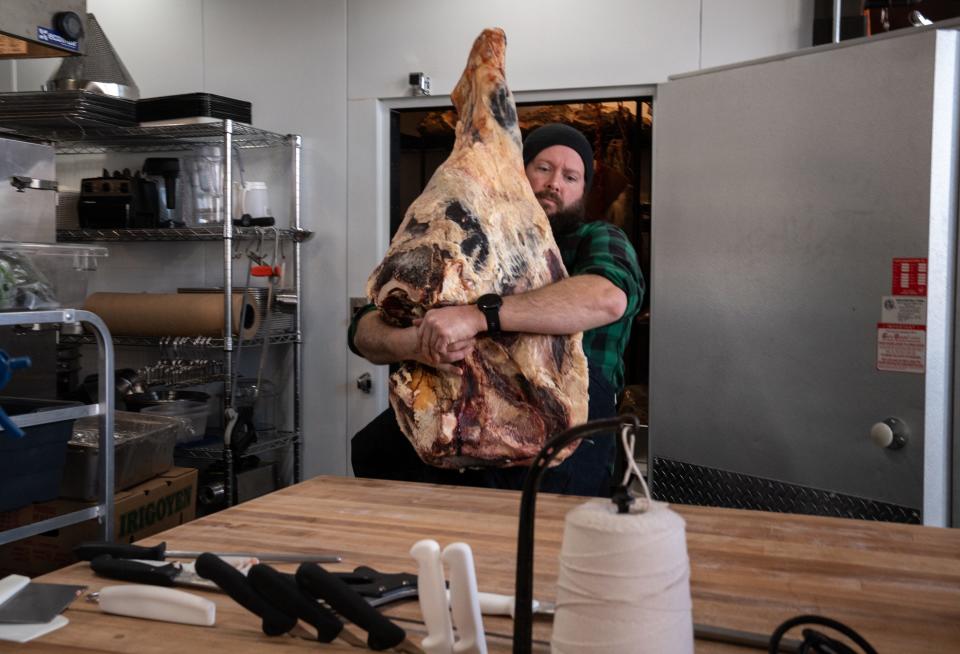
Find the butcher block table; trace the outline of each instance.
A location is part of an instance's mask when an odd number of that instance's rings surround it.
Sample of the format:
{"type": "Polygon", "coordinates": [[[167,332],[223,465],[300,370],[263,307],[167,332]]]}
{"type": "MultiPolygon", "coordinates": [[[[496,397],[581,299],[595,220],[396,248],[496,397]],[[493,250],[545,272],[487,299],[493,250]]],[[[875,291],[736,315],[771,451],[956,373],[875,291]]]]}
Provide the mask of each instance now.
{"type": "MultiPolygon", "coordinates": [[[[860,631],[883,654],[946,654],[960,651],[960,530],[698,507],[674,506],[686,520],[695,622],[769,634],[781,621],[798,614],[815,613],[838,619],[860,631]]],[[[197,520],[145,540],[144,545],[166,540],[170,549],[236,551],[338,552],[344,561],[329,568],[344,571],[364,564],[386,572],[417,571],[408,551],[416,540],[433,537],[442,545],[466,540],[475,553],[479,590],[513,593],[519,493],[369,480],[320,477],[197,520]]],[[[216,650],[233,654],[312,651],[359,652],[346,645],[324,645],[287,636],[270,638],[260,633],[259,620],[222,594],[192,590],[217,603],[217,625],[211,629],[101,614],[95,604],[77,600],[65,613],[71,624],[26,645],[0,642],[0,651],[70,654],[181,654],[216,650]]],[[[584,499],[543,494],[538,499],[534,597],[553,600],[565,513],[584,499]]],[[[92,591],[117,582],[96,577],[83,562],[41,577],[39,581],[84,584],[92,591]]],[[[385,609],[417,644],[425,633],[415,599],[385,609]]],[[[512,620],[484,616],[490,652],[510,652],[512,620]]],[[[550,620],[536,619],[534,651],[549,651],[550,620]]],[[[761,651],[697,640],[697,653],[757,652],[761,651]]],[[[292,572],[296,565],[276,566],[292,572]]]]}

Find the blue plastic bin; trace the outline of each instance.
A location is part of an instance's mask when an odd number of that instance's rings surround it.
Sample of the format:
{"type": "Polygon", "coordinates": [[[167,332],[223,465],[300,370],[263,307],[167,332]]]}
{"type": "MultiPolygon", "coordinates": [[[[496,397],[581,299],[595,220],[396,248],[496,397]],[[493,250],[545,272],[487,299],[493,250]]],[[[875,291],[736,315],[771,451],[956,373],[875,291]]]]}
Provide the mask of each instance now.
{"type": "MultiPolygon", "coordinates": [[[[24,438],[14,438],[6,432],[0,432],[0,511],[14,510],[32,503],[58,498],[68,443],[71,438],[74,420],[70,419],[24,428],[25,434],[24,438]]],[[[0,406],[11,416],[46,411],[81,405],[76,402],[23,398],[0,397],[0,406]]]]}

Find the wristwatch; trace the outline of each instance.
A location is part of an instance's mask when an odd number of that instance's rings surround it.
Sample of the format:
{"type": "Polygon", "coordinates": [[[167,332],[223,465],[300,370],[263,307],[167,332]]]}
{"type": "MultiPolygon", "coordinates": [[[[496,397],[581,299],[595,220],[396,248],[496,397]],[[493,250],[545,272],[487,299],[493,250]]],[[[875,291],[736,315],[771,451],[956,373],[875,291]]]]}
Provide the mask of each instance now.
{"type": "Polygon", "coordinates": [[[500,332],[500,324],[499,311],[503,303],[502,297],[494,293],[490,293],[481,296],[477,299],[476,306],[485,316],[487,324],[487,332],[491,334],[495,334],[500,332]]]}

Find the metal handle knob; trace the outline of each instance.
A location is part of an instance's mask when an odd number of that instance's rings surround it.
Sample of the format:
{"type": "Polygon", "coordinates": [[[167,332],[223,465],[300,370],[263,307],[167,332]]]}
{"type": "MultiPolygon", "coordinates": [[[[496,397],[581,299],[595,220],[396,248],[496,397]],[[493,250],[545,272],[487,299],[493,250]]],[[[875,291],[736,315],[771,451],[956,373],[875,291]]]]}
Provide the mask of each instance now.
{"type": "Polygon", "coordinates": [[[372,392],[372,379],[370,373],[362,373],[357,379],[357,388],[363,392],[369,394],[372,392]]]}
{"type": "Polygon", "coordinates": [[[897,418],[891,417],[872,425],[870,432],[870,437],[877,446],[884,448],[894,450],[900,449],[905,446],[909,435],[909,430],[906,424],[897,418]]]}

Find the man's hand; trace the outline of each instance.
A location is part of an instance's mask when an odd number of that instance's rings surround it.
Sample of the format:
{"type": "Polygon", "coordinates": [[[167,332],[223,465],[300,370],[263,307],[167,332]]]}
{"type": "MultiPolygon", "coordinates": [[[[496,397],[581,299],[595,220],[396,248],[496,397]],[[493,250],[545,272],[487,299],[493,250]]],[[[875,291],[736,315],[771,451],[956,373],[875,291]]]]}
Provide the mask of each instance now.
{"type": "Polygon", "coordinates": [[[420,320],[414,320],[414,326],[403,328],[387,325],[375,310],[360,318],[354,339],[355,345],[362,355],[373,363],[380,364],[414,360],[451,374],[462,375],[462,370],[456,364],[470,354],[475,344],[475,339],[469,338],[450,344],[443,351],[420,350],[420,320]]]}
{"type": "Polygon", "coordinates": [[[448,344],[443,350],[434,350],[421,346],[421,334],[423,327],[423,319],[414,319],[414,327],[409,329],[414,332],[413,338],[414,358],[420,362],[446,372],[462,376],[462,369],[455,365],[466,358],[472,351],[475,345],[475,338],[470,338],[448,344]]]}
{"type": "Polygon", "coordinates": [[[439,358],[458,357],[450,361],[458,361],[465,357],[459,354],[472,349],[475,336],[486,329],[486,319],[475,305],[463,305],[437,308],[429,310],[422,319],[414,322],[418,329],[419,339],[418,350],[428,356],[439,358]]]}

